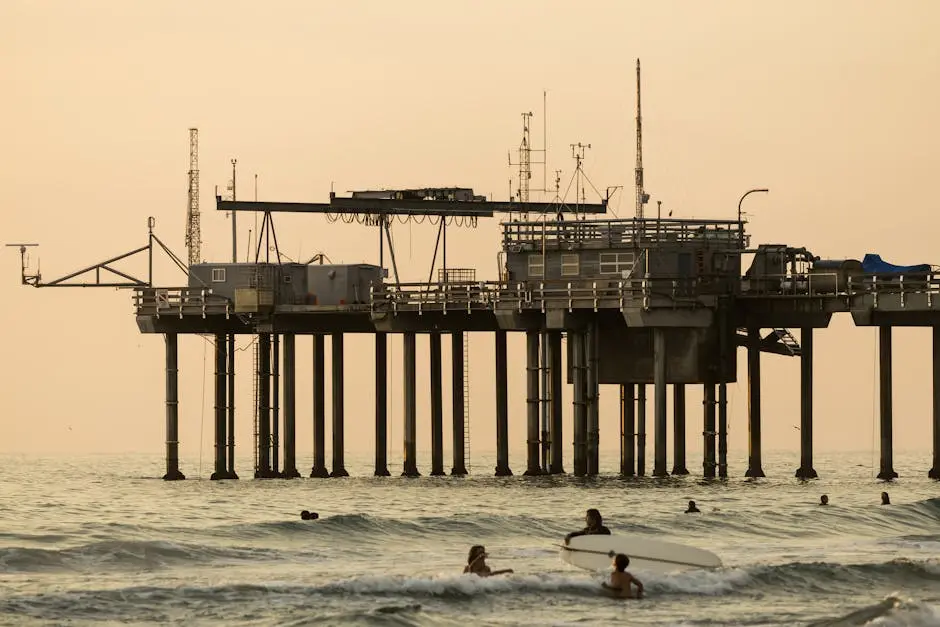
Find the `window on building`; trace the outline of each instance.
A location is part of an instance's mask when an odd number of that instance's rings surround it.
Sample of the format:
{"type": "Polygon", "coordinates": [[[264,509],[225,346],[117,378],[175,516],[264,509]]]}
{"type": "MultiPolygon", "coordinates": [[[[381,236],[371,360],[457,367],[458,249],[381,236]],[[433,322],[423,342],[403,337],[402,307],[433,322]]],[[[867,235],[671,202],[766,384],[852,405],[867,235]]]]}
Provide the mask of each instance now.
{"type": "Polygon", "coordinates": [[[542,254],[528,255],[528,277],[544,277],[544,260],[542,254]]]}
{"type": "Polygon", "coordinates": [[[561,254],[561,270],[562,276],[579,276],[579,256],[576,254],[561,254]]]}
{"type": "Polygon", "coordinates": [[[211,278],[212,282],[226,282],[226,268],[213,268],[211,278]]]}
{"type": "Polygon", "coordinates": [[[602,274],[616,274],[620,275],[624,271],[628,271],[632,270],[634,263],[634,255],[631,251],[626,253],[600,253],[599,260],[599,272],[602,274]]]}

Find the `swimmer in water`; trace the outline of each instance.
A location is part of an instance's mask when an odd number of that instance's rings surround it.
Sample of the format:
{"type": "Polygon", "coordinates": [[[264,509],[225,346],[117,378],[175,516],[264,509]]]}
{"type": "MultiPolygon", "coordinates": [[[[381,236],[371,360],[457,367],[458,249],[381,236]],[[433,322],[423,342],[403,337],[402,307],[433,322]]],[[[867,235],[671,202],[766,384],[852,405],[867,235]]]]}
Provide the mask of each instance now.
{"type": "Polygon", "coordinates": [[[694,500],[690,500],[688,503],[688,507],[685,511],[685,513],[700,513],[700,511],[697,507],[694,500]]]}
{"type": "Polygon", "coordinates": [[[820,498],[820,506],[824,506],[828,505],[829,501],[829,500],[828,496],[824,494],[820,498]]]}
{"type": "Polygon", "coordinates": [[[890,501],[889,496],[887,492],[882,492],[881,495],[881,504],[884,505],[891,505],[890,501]]]}
{"type": "Polygon", "coordinates": [[[609,580],[602,584],[605,589],[619,598],[642,598],[644,590],[643,583],[625,570],[629,565],[629,558],[624,554],[617,554],[614,558],[612,563],[614,570],[610,575],[609,580]],[[636,594],[633,593],[632,586],[636,586],[636,594]]]}
{"type": "Polygon", "coordinates": [[[464,574],[474,574],[482,577],[486,577],[503,574],[509,574],[513,573],[513,569],[503,569],[494,571],[487,565],[485,561],[488,556],[485,551],[485,547],[481,545],[475,545],[470,548],[468,558],[468,562],[463,571],[464,574]]]}
{"type": "Polygon", "coordinates": [[[319,518],[319,514],[316,512],[311,512],[307,510],[303,510],[301,513],[301,520],[316,520],[319,518]]]}

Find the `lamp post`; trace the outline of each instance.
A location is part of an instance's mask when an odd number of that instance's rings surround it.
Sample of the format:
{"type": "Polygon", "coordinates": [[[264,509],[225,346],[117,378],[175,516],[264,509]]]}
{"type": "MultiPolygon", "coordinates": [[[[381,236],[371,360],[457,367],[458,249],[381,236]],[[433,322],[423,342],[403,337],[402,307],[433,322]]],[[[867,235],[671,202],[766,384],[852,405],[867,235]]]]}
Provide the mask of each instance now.
{"type": "Polygon", "coordinates": [[[762,188],[758,188],[749,190],[743,194],[739,200],[738,207],[737,221],[739,228],[739,234],[741,247],[743,248],[744,244],[744,234],[742,218],[742,211],[741,207],[743,201],[749,194],[757,192],[768,193],[770,189],[762,188]]]}

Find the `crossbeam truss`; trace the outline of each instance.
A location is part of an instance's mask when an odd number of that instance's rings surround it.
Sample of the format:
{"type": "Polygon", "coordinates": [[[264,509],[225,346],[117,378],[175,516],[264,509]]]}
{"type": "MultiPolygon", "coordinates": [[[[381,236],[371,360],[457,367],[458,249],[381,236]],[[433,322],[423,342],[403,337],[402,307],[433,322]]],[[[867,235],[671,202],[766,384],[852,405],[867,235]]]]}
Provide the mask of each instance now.
{"type": "Polygon", "coordinates": [[[130,288],[153,287],[153,262],[154,242],[185,274],[189,274],[187,265],[162,242],[153,232],[154,218],[150,217],[148,221],[148,244],[47,282],[42,281],[41,273],[38,269],[34,274],[29,271],[29,263],[25,245],[19,245],[21,254],[21,284],[34,287],[89,287],[130,288]],[[148,261],[146,280],[127,271],[121,270],[111,265],[146,252],[148,261]]]}

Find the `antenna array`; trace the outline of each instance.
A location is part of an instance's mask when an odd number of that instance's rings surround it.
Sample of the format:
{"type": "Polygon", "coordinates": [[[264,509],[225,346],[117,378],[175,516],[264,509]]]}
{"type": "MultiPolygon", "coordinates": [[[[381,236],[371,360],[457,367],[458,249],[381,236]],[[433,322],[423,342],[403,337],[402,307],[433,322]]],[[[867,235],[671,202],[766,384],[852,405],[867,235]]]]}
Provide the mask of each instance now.
{"type": "Polygon", "coordinates": [[[190,266],[201,262],[201,233],[199,203],[199,180],[198,157],[198,128],[189,128],[190,144],[190,166],[188,174],[188,201],[185,242],[188,252],[188,262],[190,266]]]}

